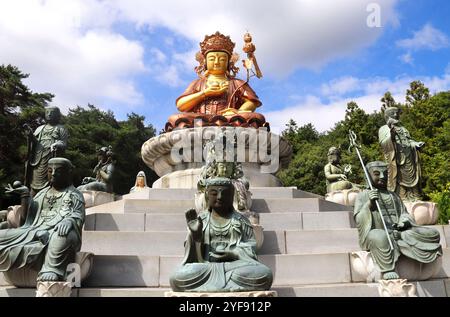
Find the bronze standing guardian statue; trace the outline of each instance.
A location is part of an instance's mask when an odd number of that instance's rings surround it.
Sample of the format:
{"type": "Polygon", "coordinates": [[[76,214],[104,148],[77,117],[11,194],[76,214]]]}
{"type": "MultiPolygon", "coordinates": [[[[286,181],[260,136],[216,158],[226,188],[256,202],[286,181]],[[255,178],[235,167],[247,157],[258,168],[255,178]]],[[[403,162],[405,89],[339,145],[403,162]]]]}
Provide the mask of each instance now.
{"type": "Polygon", "coordinates": [[[60,124],[61,113],[58,107],[47,107],[45,110],[45,116],[46,124],[40,126],[33,132],[29,126],[25,126],[26,130],[25,131],[29,140],[28,159],[26,165],[25,185],[31,188],[31,195],[34,196],[41,190],[49,185],[47,177],[47,171],[48,161],[53,157],[61,157],[66,149],[69,134],[66,128],[60,124]]]}
{"type": "Polygon", "coordinates": [[[387,184],[388,191],[396,192],[404,201],[416,201],[421,200],[422,195],[421,186],[421,172],[419,150],[424,146],[424,142],[419,142],[414,140],[407,129],[401,125],[399,119],[400,109],[393,107],[389,107],[385,111],[386,124],[379,129],[379,141],[383,151],[388,167],[389,174],[387,184]]]}

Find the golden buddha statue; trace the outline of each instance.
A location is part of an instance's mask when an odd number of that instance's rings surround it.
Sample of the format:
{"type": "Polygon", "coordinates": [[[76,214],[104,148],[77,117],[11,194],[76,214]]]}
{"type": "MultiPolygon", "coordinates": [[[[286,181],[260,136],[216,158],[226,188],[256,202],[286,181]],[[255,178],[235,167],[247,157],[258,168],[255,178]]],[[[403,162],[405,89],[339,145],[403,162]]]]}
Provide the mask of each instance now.
{"type": "Polygon", "coordinates": [[[204,41],[200,43],[201,50],[195,55],[199,65],[195,69],[199,77],[191,83],[185,91],[176,101],[177,109],[183,113],[170,116],[165,131],[170,131],[175,128],[192,127],[195,119],[200,119],[203,125],[211,125],[251,126],[255,127],[268,126],[263,115],[253,112],[262,104],[256,94],[246,81],[234,78],[239,70],[235,64],[240,57],[233,52],[235,45],[228,36],[218,33],[204,37],[204,41]]]}

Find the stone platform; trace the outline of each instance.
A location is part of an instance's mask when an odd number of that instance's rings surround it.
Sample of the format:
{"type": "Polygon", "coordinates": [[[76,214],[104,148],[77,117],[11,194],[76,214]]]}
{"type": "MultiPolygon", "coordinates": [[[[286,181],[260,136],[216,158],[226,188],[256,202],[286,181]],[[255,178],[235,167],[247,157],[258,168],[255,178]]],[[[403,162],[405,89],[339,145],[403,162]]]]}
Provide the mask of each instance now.
{"type": "Polygon", "coordinates": [[[189,292],[173,292],[171,291],[164,294],[165,297],[227,297],[231,298],[250,297],[277,297],[277,291],[263,291],[241,292],[223,292],[211,293],[189,292]]]}
{"type": "MultiPolygon", "coordinates": [[[[276,291],[279,297],[294,296],[348,296],[352,297],[365,296],[378,297],[378,283],[367,283],[366,278],[357,273],[350,264],[352,253],[359,250],[357,230],[354,225],[351,208],[327,201],[322,197],[292,188],[275,187],[271,188],[252,187],[254,202],[251,209],[260,214],[260,224],[264,227],[264,243],[257,257],[274,271],[274,282],[271,290],[276,291]]],[[[82,251],[95,253],[92,272],[81,288],[72,289],[72,296],[154,296],[163,297],[169,290],[169,276],[181,262],[184,251],[183,244],[187,230],[183,213],[186,209],[194,207],[194,189],[150,189],[144,193],[125,195],[121,200],[87,209],[87,215],[83,235],[82,251]]],[[[418,296],[444,297],[450,295],[450,226],[432,226],[441,232],[441,243],[443,247],[442,268],[428,281],[408,281],[416,286],[418,296]]],[[[16,289],[8,285],[0,276],[0,296],[35,296],[36,289],[16,289]]]]}

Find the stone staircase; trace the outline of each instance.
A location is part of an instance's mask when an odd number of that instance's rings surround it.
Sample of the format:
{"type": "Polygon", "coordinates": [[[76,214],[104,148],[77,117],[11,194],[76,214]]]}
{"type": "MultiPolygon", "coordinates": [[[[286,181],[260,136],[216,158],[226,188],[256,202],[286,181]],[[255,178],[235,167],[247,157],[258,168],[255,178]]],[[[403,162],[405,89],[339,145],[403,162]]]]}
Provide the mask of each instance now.
{"type": "MultiPolygon", "coordinates": [[[[260,223],[264,228],[264,242],[259,253],[259,260],[273,269],[274,277],[273,289],[281,296],[378,296],[378,284],[366,282],[353,271],[350,265],[350,253],[359,250],[357,232],[354,226],[351,208],[323,200],[320,196],[292,188],[251,188],[253,200],[252,211],[260,213],[260,223]]],[[[83,237],[82,251],[95,253],[93,272],[80,289],[73,289],[73,296],[164,296],[164,292],[169,290],[169,276],[181,262],[184,252],[183,242],[186,236],[185,209],[194,208],[194,189],[151,189],[147,192],[127,195],[121,200],[88,209],[83,237]]],[[[435,280],[416,283],[419,296],[450,296],[450,248],[450,226],[434,226],[440,231],[444,250],[443,268],[435,280]]],[[[12,288],[1,288],[0,296],[34,296],[34,290],[23,290],[12,288]]]]}

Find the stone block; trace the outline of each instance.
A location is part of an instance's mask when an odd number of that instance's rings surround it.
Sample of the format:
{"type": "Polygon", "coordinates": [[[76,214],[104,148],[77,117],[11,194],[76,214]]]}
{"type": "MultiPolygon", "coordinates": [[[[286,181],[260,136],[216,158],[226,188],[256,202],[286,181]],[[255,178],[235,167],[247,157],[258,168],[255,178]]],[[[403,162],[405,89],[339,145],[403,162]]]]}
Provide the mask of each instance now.
{"type": "Polygon", "coordinates": [[[449,278],[450,276],[450,249],[448,248],[443,248],[443,255],[441,259],[442,259],[442,266],[440,270],[434,277],[437,278],[449,278]]]}
{"type": "Polygon", "coordinates": [[[309,231],[311,230],[295,231],[286,231],[286,250],[288,254],[330,253],[334,253],[349,252],[359,250],[358,237],[357,229],[343,229],[341,230],[317,230],[309,231]]]}
{"type": "Polygon", "coordinates": [[[414,282],[414,283],[416,287],[418,297],[447,297],[445,282],[444,280],[428,280],[430,281],[426,281],[414,282]]]}
{"type": "Polygon", "coordinates": [[[94,262],[95,264],[92,272],[89,278],[83,284],[84,287],[159,287],[159,257],[155,256],[112,256],[95,256],[94,262]]]}
{"type": "Polygon", "coordinates": [[[175,199],[169,200],[142,200],[134,199],[132,200],[125,200],[123,210],[126,213],[134,213],[138,212],[149,213],[179,213],[184,214],[185,211],[192,208],[195,208],[195,204],[194,199],[184,200],[179,200],[175,199]]]}
{"type": "Polygon", "coordinates": [[[337,229],[341,229],[352,228],[352,221],[353,215],[349,212],[344,211],[340,212],[331,212],[325,213],[321,212],[311,213],[302,213],[302,217],[303,227],[304,230],[314,230],[337,229]]]}
{"type": "Polygon", "coordinates": [[[251,210],[260,213],[267,213],[306,212],[319,212],[319,199],[315,198],[299,198],[297,199],[253,199],[252,207],[251,210]]]}
{"type": "Polygon", "coordinates": [[[110,214],[114,213],[115,214],[120,213],[124,213],[124,200],[119,200],[117,201],[116,201],[101,205],[89,208],[86,208],[86,215],[88,215],[98,213],[106,213],[110,214]]]}
{"type": "Polygon", "coordinates": [[[164,294],[165,297],[221,297],[234,298],[265,297],[278,297],[276,291],[261,291],[239,292],[235,292],[211,293],[189,292],[175,292],[169,291],[164,294]]]}
{"type": "Polygon", "coordinates": [[[85,202],[85,208],[88,208],[101,205],[112,202],[115,200],[114,194],[98,191],[81,191],[83,195],[85,202]]]}
{"type": "Polygon", "coordinates": [[[312,210],[315,211],[325,212],[342,211],[353,211],[353,207],[335,203],[324,199],[320,199],[318,200],[319,204],[318,210],[312,210]]]}
{"type": "Polygon", "coordinates": [[[444,279],[444,283],[446,292],[446,296],[449,297],[450,297],[450,280],[448,279],[446,279],[445,281],[444,279]]]}
{"type": "Polygon", "coordinates": [[[164,297],[164,293],[171,290],[168,288],[88,288],[84,289],[80,289],[78,297],[164,297]]]}
{"type": "MultiPolygon", "coordinates": [[[[0,287],[0,297],[36,297],[36,288],[17,288],[13,286],[9,286],[7,287],[0,287]]],[[[70,297],[77,297],[78,295],[78,289],[72,289],[71,292],[70,297]]]]}
{"type": "Polygon", "coordinates": [[[268,231],[264,230],[264,237],[262,246],[258,253],[259,254],[263,255],[264,254],[285,254],[286,252],[286,247],[285,232],[283,231],[268,231]]]}
{"type": "Polygon", "coordinates": [[[148,256],[171,255],[184,255],[184,241],[186,237],[186,232],[118,232],[96,231],[92,232],[86,231],[83,236],[82,250],[92,252],[97,255],[131,255],[148,256]]]}
{"type": "Polygon", "coordinates": [[[443,227],[442,225],[443,230],[446,243],[446,246],[450,246],[450,225],[444,225],[443,227]]]}
{"type": "Polygon", "coordinates": [[[93,231],[95,230],[95,226],[96,214],[88,214],[90,215],[86,215],[83,230],[89,231],[93,231]]]}
{"type": "Polygon", "coordinates": [[[262,213],[258,216],[260,216],[260,224],[263,226],[264,230],[270,231],[273,230],[302,230],[302,213],[296,212],[293,213],[262,213]]]}
{"type": "Polygon", "coordinates": [[[180,213],[176,214],[166,214],[154,213],[156,214],[147,213],[145,221],[145,231],[186,231],[187,227],[186,220],[184,215],[180,213]]]}
{"type": "Polygon", "coordinates": [[[275,287],[274,290],[278,292],[279,297],[378,297],[378,284],[372,283],[373,284],[353,283],[346,283],[344,284],[316,285],[308,285],[292,287],[275,287]]]}
{"type": "Polygon", "coordinates": [[[141,213],[114,214],[113,214],[103,214],[95,214],[95,231],[145,231],[145,214],[141,213]]]}
{"type": "Polygon", "coordinates": [[[348,254],[344,253],[328,254],[285,255],[264,255],[259,257],[260,261],[272,269],[274,276],[274,280],[273,287],[278,286],[297,286],[300,284],[319,284],[342,283],[349,283],[351,280],[350,269],[348,259],[348,254]]]}

